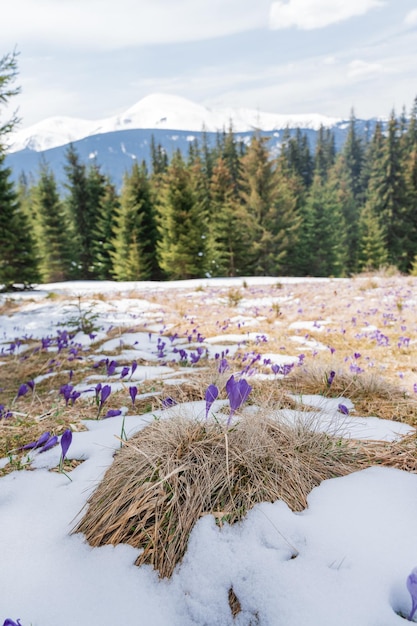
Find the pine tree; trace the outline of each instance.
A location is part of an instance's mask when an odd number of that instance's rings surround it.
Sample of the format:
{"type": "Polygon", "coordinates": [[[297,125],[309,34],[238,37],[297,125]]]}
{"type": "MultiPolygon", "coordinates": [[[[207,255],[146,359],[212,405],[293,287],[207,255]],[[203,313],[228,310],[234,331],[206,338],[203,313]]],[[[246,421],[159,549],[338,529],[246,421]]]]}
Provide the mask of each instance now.
{"type": "Polygon", "coordinates": [[[321,125],[318,132],[314,157],[314,176],[318,175],[324,180],[326,179],[329,169],[334,163],[336,154],[334,133],[330,129],[326,129],[321,125]]]}
{"type": "Polygon", "coordinates": [[[214,167],[210,183],[210,195],[211,199],[209,219],[210,241],[212,246],[209,267],[210,276],[231,276],[242,275],[247,262],[247,252],[250,241],[249,231],[252,220],[240,200],[234,179],[234,175],[224,157],[219,157],[214,167]]]}
{"type": "MultiPolygon", "coordinates": [[[[19,205],[16,192],[10,179],[11,173],[10,169],[5,166],[5,156],[7,144],[7,137],[17,123],[17,118],[14,114],[12,118],[0,124],[0,284],[3,290],[7,290],[18,284],[27,287],[39,280],[38,263],[35,250],[34,242],[28,218],[19,205]]],[[[17,75],[17,53],[13,53],[3,56],[0,60],[0,105],[7,105],[11,97],[19,93],[19,88],[12,87],[17,75]]]]}
{"type": "Polygon", "coordinates": [[[113,263],[113,275],[118,280],[147,280],[158,276],[158,266],[156,256],[157,233],[154,208],[152,200],[148,174],[145,162],[140,165],[134,164],[130,174],[125,175],[120,200],[120,207],[116,217],[115,235],[113,241],[114,252],[112,253],[113,263]]]}
{"type": "Polygon", "coordinates": [[[181,154],[178,150],[174,155],[166,172],[158,207],[158,222],[159,240],[157,244],[158,257],[160,266],[168,278],[177,279],[184,279],[204,276],[207,272],[206,239],[208,230],[207,225],[207,215],[202,211],[197,200],[190,169],[186,167],[181,154]]]}
{"type": "Polygon", "coordinates": [[[40,280],[38,265],[32,233],[26,216],[19,206],[13,184],[10,179],[11,171],[4,164],[5,156],[0,154],[0,284],[5,291],[12,289],[16,285],[28,287],[40,280]]]}
{"type": "Polygon", "coordinates": [[[373,159],[367,191],[367,201],[370,205],[373,213],[378,216],[379,222],[385,229],[385,238],[388,254],[388,262],[403,271],[407,271],[410,267],[415,253],[417,238],[417,233],[413,225],[413,215],[414,207],[409,207],[407,203],[407,192],[401,156],[401,152],[397,121],[393,112],[388,123],[387,134],[382,143],[378,158],[373,159]]]}
{"type": "Polygon", "coordinates": [[[108,280],[113,278],[113,257],[115,252],[114,243],[114,235],[116,227],[116,219],[120,208],[119,197],[113,184],[108,180],[100,204],[100,214],[97,220],[95,229],[94,246],[94,256],[95,272],[99,280],[108,280]]]}
{"type": "Polygon", "coordinates": [[[361,212],[358,227],[359,240],[358,253],[358,269],[362,271],[379,269],[387,264],[388,258],[385,236],[386,231],[382,226],[371,203],[366,203],[361,212]]]}
{"type": "Polygon", "coordinates": [[[46,163],[42,163],[38,185],[33,188],[33,211],[37,217],[38,247],[40,258],[40,272],[44,281],[49,282],[63,281],[72,277],[72,234],[70,228],[69,220],[59,196],[55,176],[46,163]]]}
{"type": "Polygon", "coordinates": [[[86,166],[81,162],[78,154],[71,143],[66,153],[67,163],[65,167],[67,179],[66,187],[68,191],[66,202],[71,221],[74,235],[73,246],[75,262],[75,277],[79,279],[97,279],[97,274],[95,253],[97,249],[96,234],[97,223],[100,218],[102,200],[105,194],[107,179],[102,175],[98,166],[94,165],[87,170],[86,166]]]}
{"type": "Polygon", "coordinates": [[[321,276],[340,276],[344,274],[346,258],[346,229],[342,212],[334,186],[332,181],[324,181],[320,175],[316,174],[309,194],[300,210],[302,221],[300,232],[298,255],[301,257],[298,266],[299,272],[306,275],[321,276]]]}

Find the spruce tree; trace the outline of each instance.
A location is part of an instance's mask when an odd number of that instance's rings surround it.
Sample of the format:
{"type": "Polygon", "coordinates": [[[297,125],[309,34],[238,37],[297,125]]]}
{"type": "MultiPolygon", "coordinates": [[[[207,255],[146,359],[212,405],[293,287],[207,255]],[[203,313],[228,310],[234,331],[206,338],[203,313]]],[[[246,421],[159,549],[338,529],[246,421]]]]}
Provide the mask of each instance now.
{"type": "Polygon", "coordinates": [[[10,169],[4,165],[5,154],[0,154],[0,283],[1,289],[8,291],[17,285],[26,288],[39,281],[40,277],[38,269],[38,259],[35,252],[35,247],[31,229],[26,216],[19,206],[15,189],[10,179],[11,173],[10,169]]]}
{"type": "Polygon", "coordinates": [[[371,202],[365,204],[361,211],[358,226],[359,241],[358,246],[358,269],[361,271],[375,270],[387,265],[388,257],[386,242],[386,231],[382,226],[371,202]]]}
{"type": "Polygon", "coordinates": [[[38,184],[33,188],[32,197],[33,210],[37,218],[38,247],[40,258],[40,272],[44,282],[50,282],[63,281],[72,278],[73,273],[72,252],[72,247],[71,243],[72,237],[68,216],[59,195],[54,174],[44,161],[41,166],[38,184]]]}
{"type": "Polygon", "coordinates": [[[97,273],[95,253],[97,249],[96,240],[96,230],[101,211],[101,203],[105,193],[107,179],[102,175],[98,166],[94,165],[88,169],[81,161],[79,155],[71,143],[66,153],[67,163],[65,167],[67,179],[66,186],[68,193],[66,201],[68,210],[72,223],[72,227],[74,235],[73,244],[75,263],[75,277],[79,279],[97,279],[97,273]]]}
{"type": "MultiPolygon", "coordinates": [[[[38,263],[31,229],[26,215],[19,205],[16,192],[13,184],[10,179],[11,171],[5,164],[5,157],[7,146],[7,137],[17,123],[17,118],[14,114],[10,119],[0,122],[0,284],[3,290],[11,289],[17,284],[27,287],[39,280],[38,263]]],[[[17,75],[17,52],[4,55],[0,60],[0,105],[7,105],[11,97],[19,93],[19,88],[12,87],[17,75]]]]}
{"type": "Polygon", "coordinates": [[[250,229],[252,225],[250,216],[240,200],[234,179],[234,174],[225,158],[219,157],[213,168],[212,176],[210,182],[210,195],[211,199],[209,221],[210,241],[212,245],[212,251],[209,266],[210,276],[234,276],[243,274],[247,263],[247,253],[250,242],[250,229]]]}
{"type": "Polygon", "coordinates": [[[114,243],[114,237],[116,226],[116,221],[120,206],[119,197],[113,184],[108,180],[104,189],[104,193],[100,201],[100,213],[96,223],[94,241],[94,263],[96,276],[100,280],[108,280],[113,278],[113,256],[115,252],[114,243]]]}
{"type": "Polygon", "coordinates": [[[370,205],[373,213],[378,216],[379,223],[385,230],[385,238],[388,254],[388,262],[403,271],[407,271],[411,266],[415,252],[417,240],[417,233],[414,227],[413,220],[414,207],[409,207],[407,203],[407,192],[402,160],[397,120],[392,112],[388,125],[386,137],[382,140],[377,158],[373,159],[371,166],[367,192],[367,201],[370,205]]]}
{"type": "Polygon", "coordinates": [[[158,222],[159,240],[157,244],[157,248],[160,267],[168,278],[175,279],[185,279],[205,276],[208,270],[206,250],[207,224],[207,216],[198,203],[190,169],[185,164],[181,154],[178,150],[173,157],[165,175],[158,205],[158,222]]]}
{"type": "Polygon", "coordinates": [[[299,242],[299,252],[301,259],[299,266],[300,273],[307,275],[320,276],[340,276],[344,274],[346,258],[346,229],[343,215],[334,186],[332,181],[324,181],[320,175],[316,173],[308,196],[305,203],[300,210],[302,221],[299,242]]]}
{"type": "Polygon", "coordinates": [[[134,164],[130,174],[125,175],[120,200],[120,207],[116,215],[115,235],[113,241],[114,252],[112,253],[113,263],[113,275],[118,280],[146,280],[158,277],[158,266],[156,256],[157,233],[154,207],[152,199],[148,174],[145,162],[140,165],[134,164]]]}

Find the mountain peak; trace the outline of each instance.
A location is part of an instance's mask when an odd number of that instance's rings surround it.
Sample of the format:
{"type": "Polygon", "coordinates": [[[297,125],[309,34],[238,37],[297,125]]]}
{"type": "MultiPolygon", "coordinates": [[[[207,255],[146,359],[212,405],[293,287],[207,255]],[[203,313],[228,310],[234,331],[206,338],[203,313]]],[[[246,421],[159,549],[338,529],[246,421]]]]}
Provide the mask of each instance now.
{"type": "Polygon", "coordinates": [[[342,120],[335,118],[331,118],[316,114],[287,115],[261,112],[255,109],[237,108],[223,108],[211,109],[179,96],[161,93],[153,93],[141,99],[122,114],[99,121],[91,121],[67,117],[53,117],[14,133],[10,138],[10,153],[29,148],[37,152],[67,144],[90,136],[123,130],[144,129],[161,129],[196,132],[204,129],[211,132],[227,129],[231,122],[234,132],[245,132],[257,129],[268,131],[281,130],[287,127],[296,127],[317,130],[321,125],[331,127],[342,120]]]}

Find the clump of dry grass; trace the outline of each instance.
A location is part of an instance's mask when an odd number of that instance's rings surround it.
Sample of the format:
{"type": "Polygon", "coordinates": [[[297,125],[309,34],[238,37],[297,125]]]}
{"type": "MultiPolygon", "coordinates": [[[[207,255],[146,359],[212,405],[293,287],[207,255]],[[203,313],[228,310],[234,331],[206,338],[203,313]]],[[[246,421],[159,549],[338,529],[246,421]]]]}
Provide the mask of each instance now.
{"type": "Polygon", "coordinates": [[[143,550],[135,564],[151,564],[163,577],[171,575],[185,553],[190,532],[200,517],[209,513],[214,515],[220,524],[224,522],[234,523],[242,519],[248,510],[257,503],[282,499],[293,511],[299,511],[306,507],[309,492],[327,478],[345,475],[363,466],[364,457],[356,446],[337,441],[324,434],[308,430],[305,426],[290,427],[271,418],[264,413],[259,413],[255,416],[244,416],[232,429],[226,430],[218,423],[199,422],[179,416],[153,422],[127,442],[118,453],[102,481],[87,503],[87,511],[73,532],[83,532],[92,546],[126,543],[143,550]]]}
{"type": "Polygon", "coordinates": [[[377,416],[383,419],[388,419],[407,423],[411,425],[417,425],[417,401],[406,393],[398,386],[375,373],[368,371],[357,374],[338,367],[316,363],[308,366],[295,368],[288,377],[282,381],[282,386],[287,390],[297,394],[318,394],[330,397],[343,396],[350,399],[354,404],[356,413],[366,416],[377,416]],[[328,385],[328,377],[332,369],[336,372],[331,386],[328,385]]]}

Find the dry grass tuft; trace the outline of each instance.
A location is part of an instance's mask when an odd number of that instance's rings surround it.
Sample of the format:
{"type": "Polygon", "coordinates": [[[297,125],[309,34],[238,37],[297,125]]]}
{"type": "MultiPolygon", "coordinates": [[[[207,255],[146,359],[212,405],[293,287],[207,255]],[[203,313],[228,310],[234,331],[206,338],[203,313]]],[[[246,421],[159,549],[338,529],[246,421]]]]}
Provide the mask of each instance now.
{"type": "Polygon", "coordinates": [[[190,532],[200,517],[206,514],[213,514],[219,524],[237,522],[257,503],[283,499],[293,511],[300,511],[306,507],[309,492],[327,478],[345,475],[362,467],[366,459],[357,446],[337,441],[322,433],[309,431],[305,426],[291,427],[280,423],[263,413],[255,416],[246,416],[232,429],[226,430],[219,424],[186,419],[180,416],[153,422],[127,442],[118,453],[101,483],[87,502],[87,511],[73,532],[83,532],[92,546],[126,543],[143,550],[135,564],[151,564],[163,577],[170,576],[185,553],[190,532]]]}
{"type": "Polygon", "coordinates": [[[387,419],[407,423],[411,425],[417,425],[417,401],[404,392],[400,387],[376,374],[371,372],[356,374],[337,367],[323,366],[320,362],[310,366],[295,368],[291,374],[281,382],[284,388],[296,394],[318,394],[329,397],[343,396],[350,399],[354,403],[356,413],[365,416],[377,416],[382,419],[387,419]],[[332,368],[336,373],[333,382],[330,387],[326,382],[332,368]]]}

